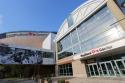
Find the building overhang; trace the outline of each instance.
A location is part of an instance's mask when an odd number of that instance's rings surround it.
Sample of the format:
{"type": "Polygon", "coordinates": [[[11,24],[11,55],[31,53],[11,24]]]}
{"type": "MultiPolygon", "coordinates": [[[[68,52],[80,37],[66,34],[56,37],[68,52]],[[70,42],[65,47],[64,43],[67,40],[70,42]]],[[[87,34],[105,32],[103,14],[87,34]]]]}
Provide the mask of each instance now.
{"type": "Polygon", "coordinates": [[[122,39],[115,41],[111,43],[98,48],[95,48],[86,52],[75,55],[74,55],[73,59],[75,60],[80,59],[85,60],[97,57],[103,57],[107,56],[114,55],[121,53],[123,53],[125,49],[125,39],[122,39]]]}
{"type": "Polygon", "coordinates": [[[91,56],[87,56],[80,59],[82,60],[85,60],[98,57],[105,57],[115,55],[122,53],[125,53],[124,50],[125,50],[125,46],[121,46],[123,47],[119,47],[111,50],[106,50],[108,51],[102,52],[91,56]]]}

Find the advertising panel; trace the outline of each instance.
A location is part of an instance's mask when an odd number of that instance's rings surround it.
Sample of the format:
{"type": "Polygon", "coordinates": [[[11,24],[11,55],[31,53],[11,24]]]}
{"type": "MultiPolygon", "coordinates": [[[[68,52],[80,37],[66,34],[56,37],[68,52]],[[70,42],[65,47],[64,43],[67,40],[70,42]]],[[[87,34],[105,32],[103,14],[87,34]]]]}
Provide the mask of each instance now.
{"type": "Polygon", "coordinates": [[[0,46],[0,64],[43,64],[43,58],[52,59],[53,59],[53,53],[51,52],[46,52],[34,50],[25,49],[19,48],[8,47],[7,45],[2,46],[4,45],[0,46]]]}

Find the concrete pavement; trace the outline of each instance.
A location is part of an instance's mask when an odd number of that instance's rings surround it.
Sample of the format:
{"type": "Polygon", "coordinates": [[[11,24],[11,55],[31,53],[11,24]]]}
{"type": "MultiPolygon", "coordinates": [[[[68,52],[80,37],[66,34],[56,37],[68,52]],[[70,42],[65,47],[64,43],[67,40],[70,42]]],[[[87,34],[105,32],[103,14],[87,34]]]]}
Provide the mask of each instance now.
{"type": "Polygon", "coordinates": [[[32,80],[2,80],[1,78],[0,83],[38,83],[36,81],[32,80]]]}

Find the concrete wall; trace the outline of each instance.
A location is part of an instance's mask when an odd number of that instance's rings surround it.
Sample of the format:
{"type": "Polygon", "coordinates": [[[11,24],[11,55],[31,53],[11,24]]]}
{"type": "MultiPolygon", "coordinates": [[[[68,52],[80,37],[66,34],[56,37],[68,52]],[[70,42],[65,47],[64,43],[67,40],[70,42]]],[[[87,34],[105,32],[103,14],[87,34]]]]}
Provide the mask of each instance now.
{"type": "Polygon", "coordinates": [[[56,34],[52,33],[51,34],[51,50],[55,52],[56,50],[56,46],[54,40],[56,36],[56,34]]]}
{"type": "Polygon", "coordinates": [[[87,77],[86,68],[85,69],[85,64],[80,61],[81,60],[77,60],[72,62],[73,73],[73,77],[85,77],[83,78],[87,77]]]}
{"type": "Polygon", "coordinates": [[[50,33],[43,42],[42,44],[42,48],[47,49],[51,49],[49,50],[55,51],[55,44],[53,40],[55,38],[56,34],[50,33]]]}
{"type": "Polygon", "coordinates": [[[2,39],[0,39],[0,43],[8,44],[11,45],[15,45],[29,47],[38,48],[42,48],[42,43],[44,39],[40,38],[42,37],[34,36],[18,36],[20,37],[16,36],[15,37],[11,37],[2,39]]]}
{"type": "Polygon", "coordinates": [[[51,34],[49,34],[43,42],[42,47],[45,49],[51,49],[51,34]]]}

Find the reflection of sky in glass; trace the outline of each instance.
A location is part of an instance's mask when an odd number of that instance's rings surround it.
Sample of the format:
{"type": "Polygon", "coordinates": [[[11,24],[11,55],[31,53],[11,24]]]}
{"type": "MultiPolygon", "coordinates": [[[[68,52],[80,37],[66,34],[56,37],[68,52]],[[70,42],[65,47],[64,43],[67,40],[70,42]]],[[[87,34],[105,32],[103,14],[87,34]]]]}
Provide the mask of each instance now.
{"type": "Polygon", "coordinates": [[[110,36],[110,38],[114,39],[119,37],[119,36],[118,32],[116,28],[114,28],[112,29],[105,33],[107,34],[104,35],[110,36]]]}

